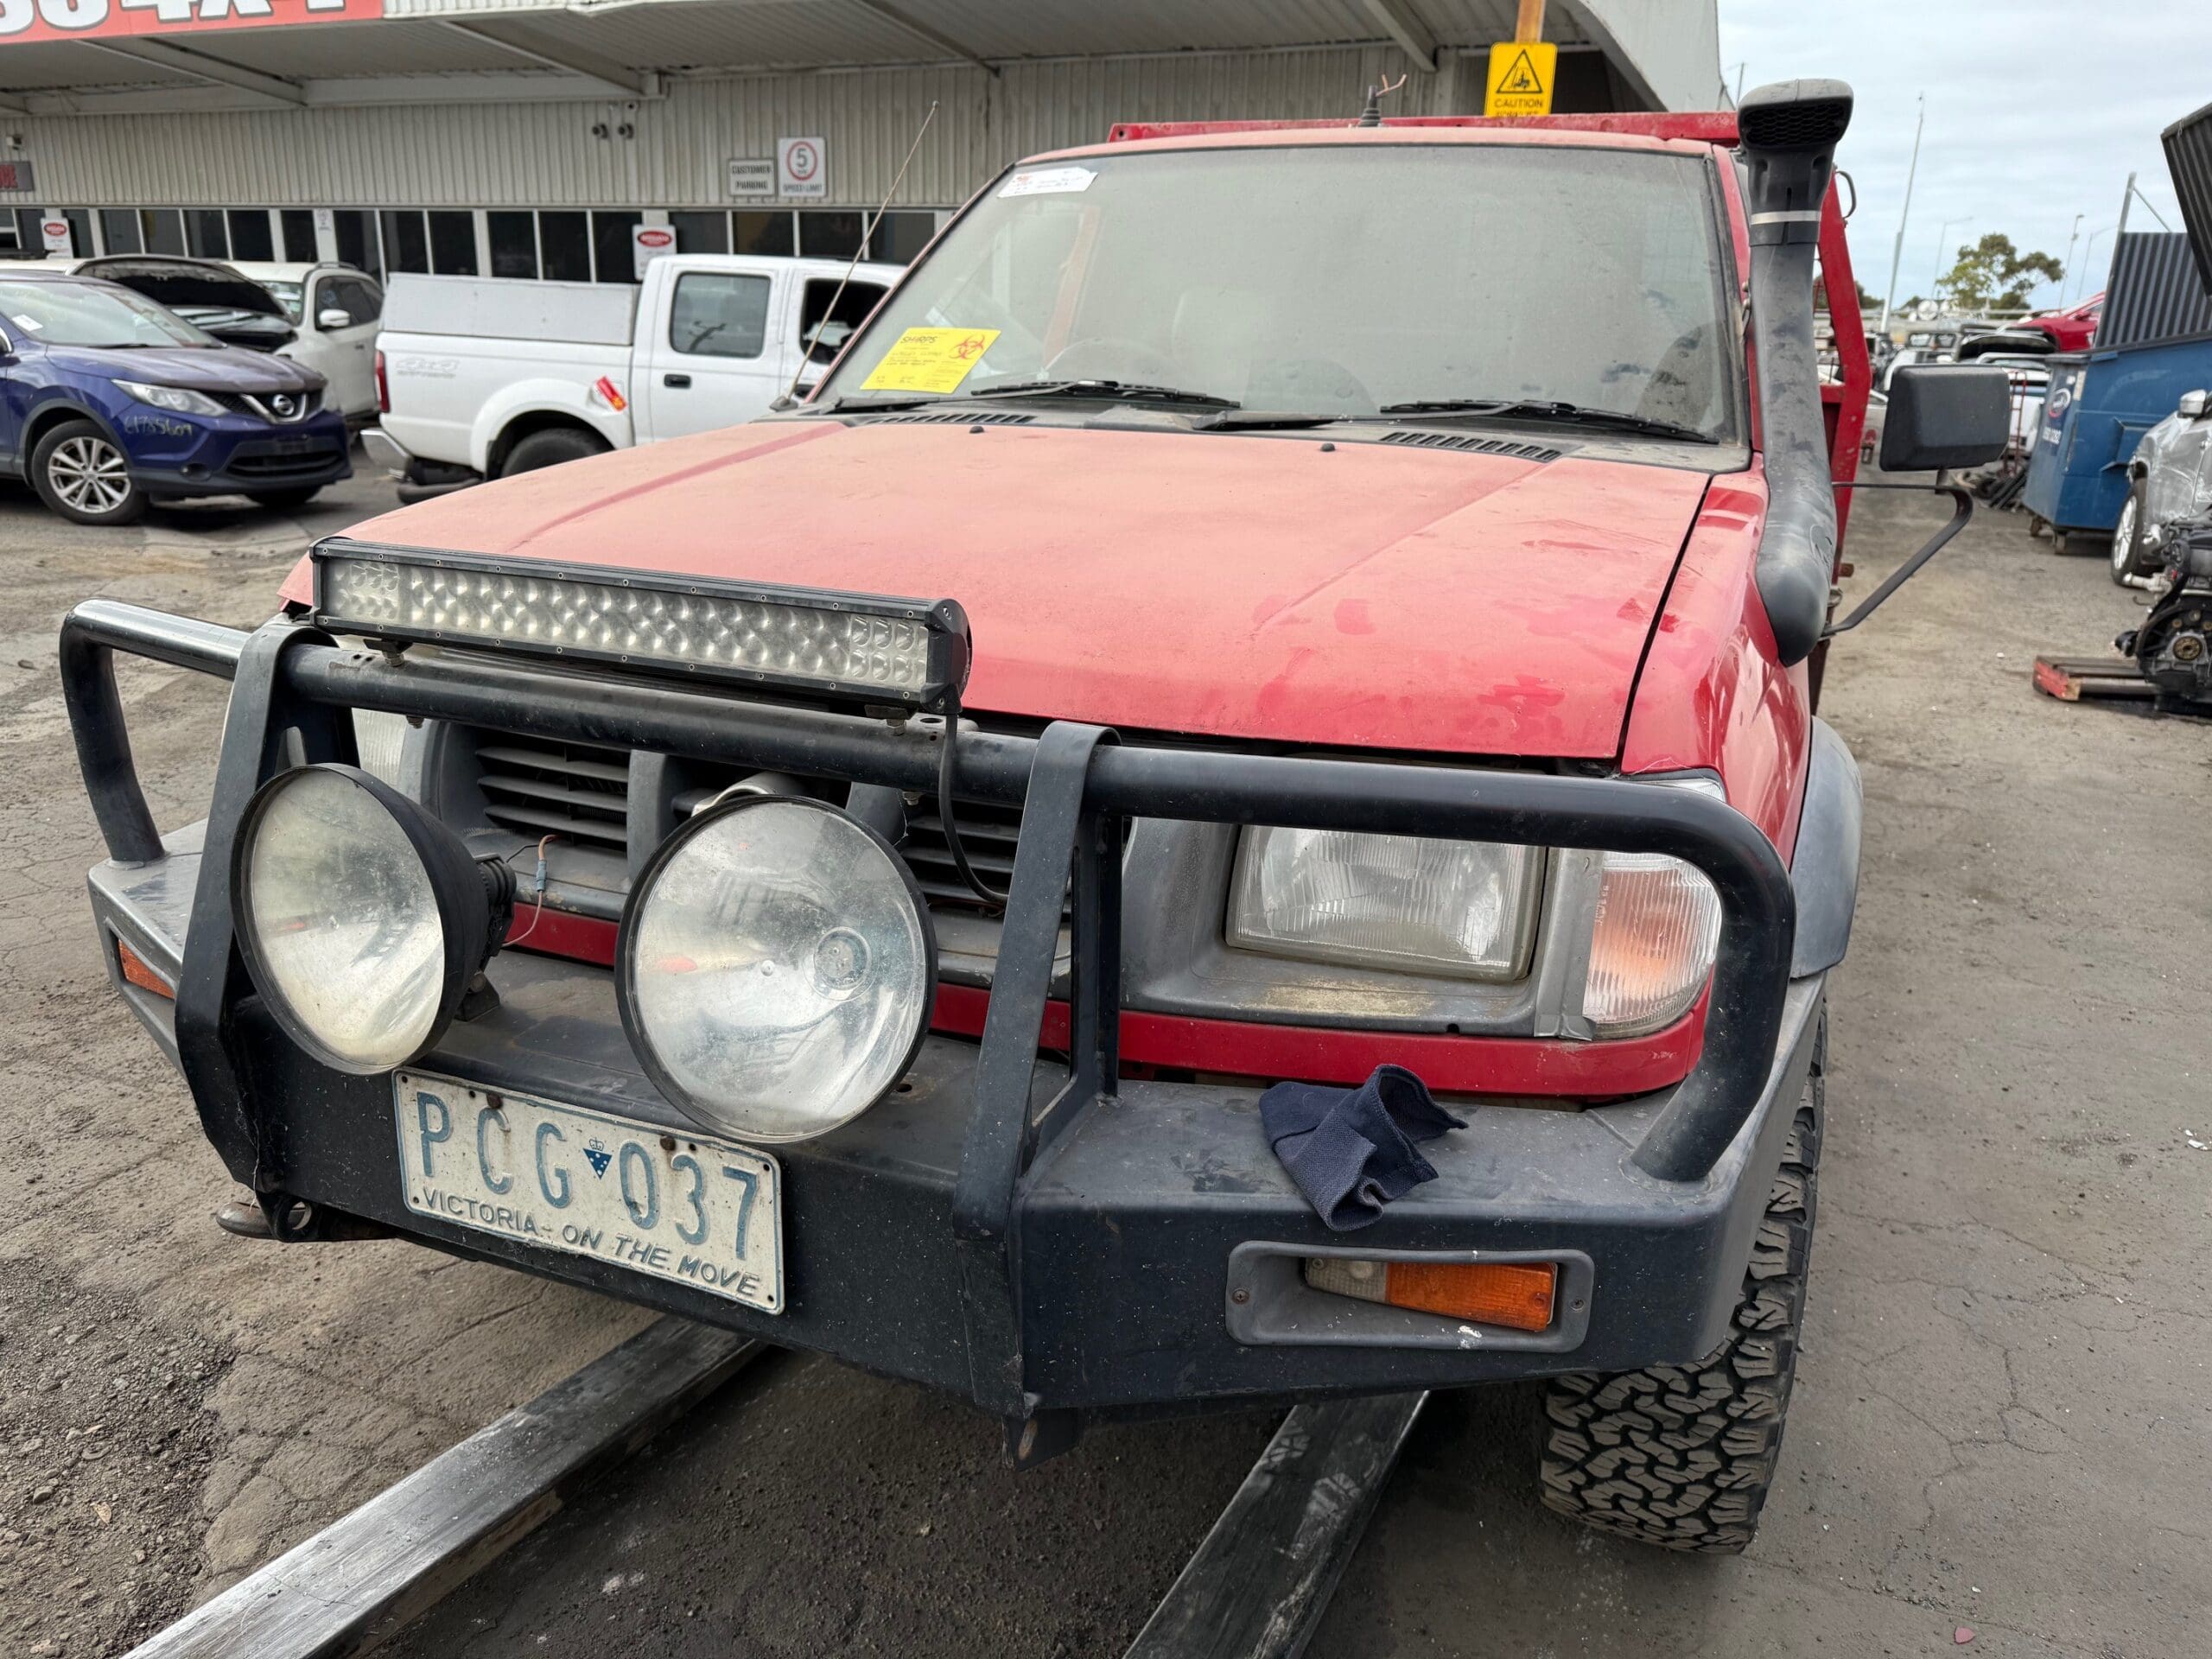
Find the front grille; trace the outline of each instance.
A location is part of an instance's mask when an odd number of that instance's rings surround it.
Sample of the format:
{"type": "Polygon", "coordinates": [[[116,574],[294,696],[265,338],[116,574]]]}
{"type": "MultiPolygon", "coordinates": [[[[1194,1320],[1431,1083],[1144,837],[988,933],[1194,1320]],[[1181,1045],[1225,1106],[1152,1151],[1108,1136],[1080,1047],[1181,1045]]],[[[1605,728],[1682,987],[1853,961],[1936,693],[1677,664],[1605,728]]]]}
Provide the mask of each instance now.
{"type": "Polygon", "coordinates": [[[343,451],[336,443],[287,441],[244,442],[234,449],[226,470],[239,477],[275,481],[326,474],[343,458],[343,451]]]}
{"type": "MultiPolygon", "coordinates": [[[[645,845],[630,860],[629,754],[624,751],[545,741],[484,728],[464,728],[484,823],[532,841],[549,835],[557,838],[549,855],[556,879],[608,887],[619,899],[620,867],[588,860],[604,874],[591,874],[563,852],[565,848],[625,859],[632,869],[652,849],[645,845]]],[[[933,914],[963,916],[969,950],[993,951],[998,918],[962,880],[954,866],[933,796],[908,807],[899,849],[933,914]]],[[[963,845],[979,876],[1002,892],[1011,880],[1021,819],[1020,806],[964,801],[957,803],[963,845]]],[[[738,779],[739,769],[686,761],[668,784],[664,822],[640,831],[656,843],[738,779]]]]}
{"type": "Polygon", "coordinates": [[[292,401],[289,413],[279,412],[270,401],[276,394],[246,394],[218,391],[207,394],[226,409],[282,425],[304,420],[321,407],[323,391],[319,388],[286,394],[292,401]]]}
{"type": "MultiPolygon", "coordinates": [[[[899,849],[930,906],[971,910],[985,909],[982,900],[961,877],[953,861],[934,799],[909,811],[899,849]]],[[[1022,814],[1020,806],[957,800],[956,820],[969,863],[986,883],[1004,892],[1010,881],[1022,814]]]]}
{"type": "Polygon", "coordinates": [[[493,824],[534,838],[553,834],[573,844],[624,853],[627,845],[628,754],[622,751],[554,742],[486,732],[476,749],[479,787],[485,801],[485,817],[493,824]]]}

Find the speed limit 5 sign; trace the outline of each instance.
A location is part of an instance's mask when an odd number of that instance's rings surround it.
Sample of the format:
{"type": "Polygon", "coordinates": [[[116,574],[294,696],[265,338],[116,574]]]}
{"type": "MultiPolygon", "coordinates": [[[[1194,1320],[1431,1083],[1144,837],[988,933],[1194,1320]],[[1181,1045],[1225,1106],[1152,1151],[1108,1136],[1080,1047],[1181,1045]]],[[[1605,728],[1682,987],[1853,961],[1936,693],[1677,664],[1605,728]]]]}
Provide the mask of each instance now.
{"type": "Polygon", "coordinates": [[[826,146],[820,137],[780,137],[778,145],[778,195],[785,198],[822,198],[827,195],[826,146]]]}

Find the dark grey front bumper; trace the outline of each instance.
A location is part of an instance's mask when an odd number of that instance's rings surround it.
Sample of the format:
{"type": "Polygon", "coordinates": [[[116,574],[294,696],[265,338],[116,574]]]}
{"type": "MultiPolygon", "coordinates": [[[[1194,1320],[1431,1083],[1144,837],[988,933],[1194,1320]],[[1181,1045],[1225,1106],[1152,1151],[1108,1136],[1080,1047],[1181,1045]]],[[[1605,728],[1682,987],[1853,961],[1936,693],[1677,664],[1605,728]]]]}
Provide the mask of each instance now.
{"type": "MultiPolygon", "coordinates": [[[[1354,1236],[1326,1232],[1272,1155],[1258,1125],[1257,1088],[1123,1080],[1117,1097],[1085,1109],[1025,1173],[1015,1206],[1026,1392],[1040,1408],[1104,1409],[1461,1384],[1566,1370],[1609,1370],[1698,1359],[1725,1335],[1758,1218],[1809,1066],[1825,985],[1819,976],[1793,983],[1765,1097],[1718,1164],[1697,1184],[1659,1181],[1629,1157],[1673,1090],[1578,1112],[1481,1106],[1467,1128],[1426,1148],[1440,1174],[1354,1236]],[[1535,1336],[1354,1302],[1306,1290],[1296,1269],[1308,1252],[1458,1259],[1530,1254],[1565,1262],[1559,1320],[1535,1336]]],[[[285,1190],[308,1202],[429,1243],[967,1395],[971,1362],[950,1204],[976,1090],[976,1045],[931,1037],[904,1091],[833,1135],[776,1149],[786,1179],[786,1311],[771,1317],[699,1291],[418,1215],[403,1203],[388,1079],[345,1077],[315,1065],[249,1001],[238,1025],[262,1097],[274,1105],[285,1190]]],[[[695,1128],[645,1077],[622,1033],[605,969],[518,952],[493,963],[503,1005],[483,1020],[455,1027],[419,1069],[601,1109],[683,1133],[695,1128]]],[[[124,982],[115,966],[118,938],[165,976],[180,975],[199,859],[197,827],[168,837],[169,856],[143,866],[99,865],[89,882],[104,948],[121,994],[174,1058],[171,1003],[124,982]]],[[[1046,1064],[1037,1079],[1039,1104],[1057,1092],[1065,1071],[1046,1064]]]]}

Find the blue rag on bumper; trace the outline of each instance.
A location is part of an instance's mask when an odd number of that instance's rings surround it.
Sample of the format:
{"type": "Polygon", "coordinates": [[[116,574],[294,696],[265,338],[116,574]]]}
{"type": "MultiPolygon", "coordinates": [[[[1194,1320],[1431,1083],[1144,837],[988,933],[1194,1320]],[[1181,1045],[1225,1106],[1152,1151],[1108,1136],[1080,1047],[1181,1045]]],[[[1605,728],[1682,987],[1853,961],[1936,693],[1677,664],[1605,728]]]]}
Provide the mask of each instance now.
{"type": "Polygon", "coordinates": [[[1414,1146],[1465,1123],[1436,1104],[1421,1079],[1404,1067],[1384,1065],[1357,1090],[1283,1082],[1269,1088],[1259,1101],[1264,1133],[1276,1155],[1327,1227],[1339,1232],[1367,1226],[1380,1217],[1383,1206],[1437,1174],[1414,1146]]]}

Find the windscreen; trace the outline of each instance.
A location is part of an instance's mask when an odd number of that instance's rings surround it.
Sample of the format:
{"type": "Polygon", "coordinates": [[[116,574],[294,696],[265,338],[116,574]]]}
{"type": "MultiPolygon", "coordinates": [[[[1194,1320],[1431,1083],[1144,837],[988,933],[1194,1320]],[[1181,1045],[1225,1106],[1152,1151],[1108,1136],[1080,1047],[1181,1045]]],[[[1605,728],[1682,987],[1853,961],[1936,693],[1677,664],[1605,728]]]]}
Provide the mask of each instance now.
{"type": "Polygon", "coordinates": [[[0,323],[11,335],[51,346],[118,348],[137,347],[217,347],[219,341],[153,302],[127,289],[89,283],[40,280],[0,283],[0,323]]]}
{"type": "Polygon", "coordinates": [[[271,279],[263,284],[282,306],[289,321],[298,324],[303,318],[303,283],[297,282],[271,279]]]}
{"type": "Polygon", "coordinates": [[[1707,166],[1697,157],[1600,148],[1397,143],[1136,152],[1018,168],[960,219],[892,296],[821,396],[868,398],[891,392],[959,395],[1038,378],[1104,378],[1169,385],[1260,409],[1356,417],[1398,404],[1448,399],[1557,400],[1723,435],[1732,422],[1721,258],[1707,166]]]}

